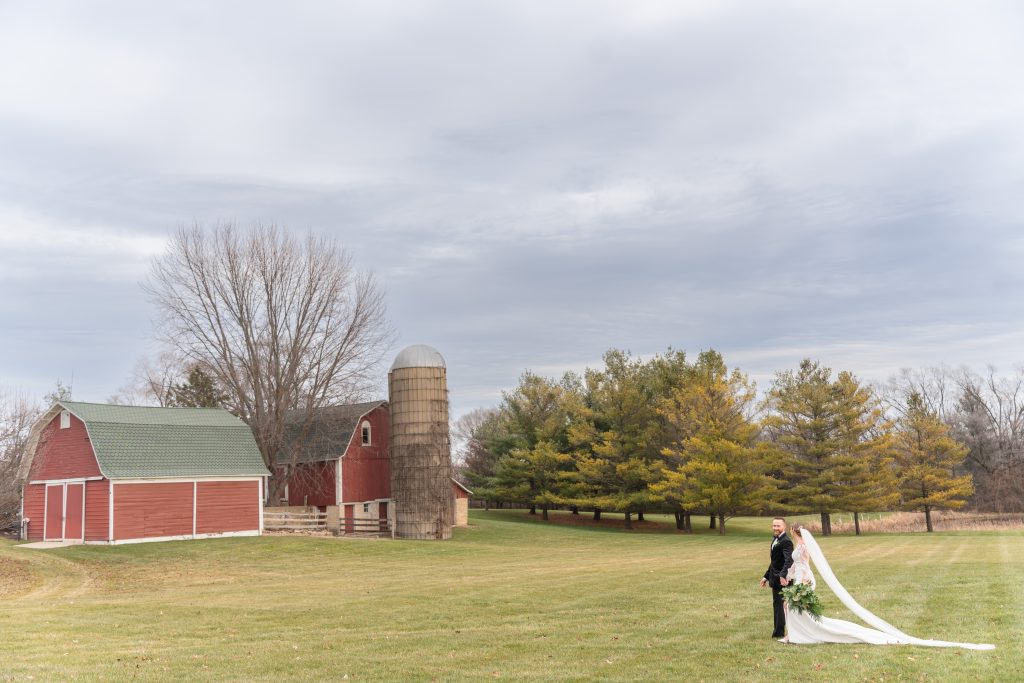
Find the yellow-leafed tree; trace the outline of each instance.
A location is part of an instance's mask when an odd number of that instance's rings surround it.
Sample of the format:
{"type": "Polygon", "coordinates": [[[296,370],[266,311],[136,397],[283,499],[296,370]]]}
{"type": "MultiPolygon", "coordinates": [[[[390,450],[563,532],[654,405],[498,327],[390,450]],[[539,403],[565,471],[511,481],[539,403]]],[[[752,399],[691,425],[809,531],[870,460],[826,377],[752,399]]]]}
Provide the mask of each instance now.
{"type": "Polygon", "coordinates": [[[908,397],[905,414],[899,419],[895,439],[895,455],[903,509],[924,512],[927,532],[933,532],[931,512],[937,509],[959,509],[974,491],[971,474],[955,475],[956,470],[964,461],[969,449],[949,435],[949,426],[942,422],[936,414],[928,409],[919,394],[913,393],[908,397]]]}
{"type": "Polygon", "coordinates": [[[662,402],[660,412],[682,438],[662,451],[667,461],[662,479],[652,485],[652,489],[666,500],[675,503],[685,512],[700,510],[717,517],[719,533],[725,533],[725,520],[739,513],[759,511],[769,503],[775,489],[775,481],[767,475],[771,450],[767,444],[758,442],[759,427],[751,418],[756,393],[754,385],[739,370],[729,372],[720,354],[714,351],[702,352],[693,367],[688,382],[675,389],[670,397],[662,402]]]}

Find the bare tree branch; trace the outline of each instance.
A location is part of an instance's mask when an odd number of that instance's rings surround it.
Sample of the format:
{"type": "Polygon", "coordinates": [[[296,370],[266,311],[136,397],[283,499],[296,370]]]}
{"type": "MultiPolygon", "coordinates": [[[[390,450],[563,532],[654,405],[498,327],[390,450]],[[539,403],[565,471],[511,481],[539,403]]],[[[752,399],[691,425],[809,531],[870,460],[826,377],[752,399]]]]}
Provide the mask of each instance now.
{"type": "MultiPolygon", "coordinates": [[[[257,225],[245,230],[226,224],[207,229],[197,225],[176,231],[165,254],[155,260],[145,288],[160,313],[162,341],[189,363],[198,363],[228,393],[230,409],[251,426],[267,467],[295,468],[281,452],[294,430],[286,433],[286,423],[302,410],[303,434],[318,408],[349,400],[365,392],[393,338],[387,322],[383,293],[371,275],[357,272],[348,253],[334,240],[308,233],[301,240],[277,226],[257,225]]],[[[277,481],[279,491],[285,480],[277,481]]]]}
{"type": "Polygon", "coordinates": [[[20,509],[21,487],[23,482],[19,481],[19,471],[28,443],[29,433],[34,422],[41,413],[39,406],[24,395],[0,389],[0,530],[10,529],[16,524],[20,509]]]}

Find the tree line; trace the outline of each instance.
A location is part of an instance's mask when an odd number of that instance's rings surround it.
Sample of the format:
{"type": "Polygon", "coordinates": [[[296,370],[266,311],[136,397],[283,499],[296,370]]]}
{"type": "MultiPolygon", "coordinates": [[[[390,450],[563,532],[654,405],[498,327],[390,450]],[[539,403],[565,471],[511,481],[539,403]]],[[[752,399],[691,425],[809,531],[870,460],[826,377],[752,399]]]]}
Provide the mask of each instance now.
{"type": "Polygon", "coordinates": [[[683,351],[671,350],[644,361],[616,348],[604,355],[602,367],[551,379],[527,371],[496,408],[476,410],[458,420],[452,432],[461,440],[459,469],[479,500],[524,504],[547,519],[549,509],[560,508],[592,514],[596,521],[606,512],[622,513],[626,529],[649,512],[673,513],[679,530],[692,530],[692,515],[703,515],[723,534],[728,519],[739,514],[812,513],[820,515],[823,534],[831,534],[831,514],[852,512],[857,534],[861,512],[905,509],[923,513],[926,530],[932,531],[932,512],[967,505],[1002,511],[1019,511],[1024,473],[1020,440],[1024,405],[1017,400],[1023,377],[1004,379],[941,368],[904,372],[881,387],[862,382],[849,371],[836,372],[808,358],[795,369],[778,372],[762,396],[745,373],[728,368],[721,354],[709,349],[690,362],[683,351]]]}
{"type": "MultiPolygon", "coordinates": [[[[626,523],[650,510],[669,510],[686,529],[693,514],[710,514],[721,527],[731,515],[762,510],[808,510],[820,512],[826,529],[831,512],[903,507],[925,511],[968,503],[980,510],[1024,512],[1024,369],[1011,377],[938,367],[904,372],[882,387],[864,385],[848,372],[836,373],[808,360],[797,370],[778,374],[766,395],[758,397],[753,383],[710,350],[690,363],[682,352],[670,350],[645,362],[614,349],[605,355],[604,367],[552,380],[527,373],[496,409],[474,411],[454,425],[453,434],[463,436],[462,470],[480,498],[526,503],[544,511],[556,507],[625,513],[626,523]]],[[[250,425],[265,463],[274,473],[271,489],[276,499],[295,472],[302,441],[287,438],[292,427],[304,435],[322,407],[362,400],[379,381],[381,363],[393,337],[382,293],[371,273],[359,271],[340,243],[308,233],[301,237],[275,225],[182,227],[170,237],[166,252],[155,260],[144,287],[154,308],[160,354],[140,363],[133,382],[107,401],[117,403],[225,407],[250,425]]],[[[0,526],[12,520],[18,508],[18,473],[30,426],[43,407],[0,386],[0,526]]],[[[69,388],[60,385],[43,403],[70,398],[69,388]]]]}

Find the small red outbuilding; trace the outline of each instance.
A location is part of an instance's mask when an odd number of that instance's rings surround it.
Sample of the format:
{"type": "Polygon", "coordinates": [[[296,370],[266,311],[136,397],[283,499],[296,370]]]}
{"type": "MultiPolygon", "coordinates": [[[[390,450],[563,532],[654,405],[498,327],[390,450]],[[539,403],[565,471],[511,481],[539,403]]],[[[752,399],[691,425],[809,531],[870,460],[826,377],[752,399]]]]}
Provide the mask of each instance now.
{"type": "Polygon", "coordinates": [[[57,540],[112,544],[236,535],[259,535],[262,530],[263,489],[267,472],[249,426],[223,409],[167,408],[107,405],[65,401],[55,404],[33,427],[27,457],[21,469],[23,537],[29,540],[57,540]]]}

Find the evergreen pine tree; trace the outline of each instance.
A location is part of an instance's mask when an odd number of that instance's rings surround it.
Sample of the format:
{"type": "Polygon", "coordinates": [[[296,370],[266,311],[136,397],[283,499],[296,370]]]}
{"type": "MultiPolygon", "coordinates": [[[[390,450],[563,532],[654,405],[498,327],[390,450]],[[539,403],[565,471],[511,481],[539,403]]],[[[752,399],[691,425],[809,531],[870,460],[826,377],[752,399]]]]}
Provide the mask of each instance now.
{"type": "Polygon", "coordinates": [[[960,509],[974,490],[971,474],[956,475],[956,468],[963,464],[969,449],[949,435],[950,428],[933,412],[928,409],[919,394],[913,393],[907,398],[907,410],[899,421],[896,434],[895,453],[903,509],[924,512],[927,532],[933,532],[931,512],[937,509],[960,509]]]}

